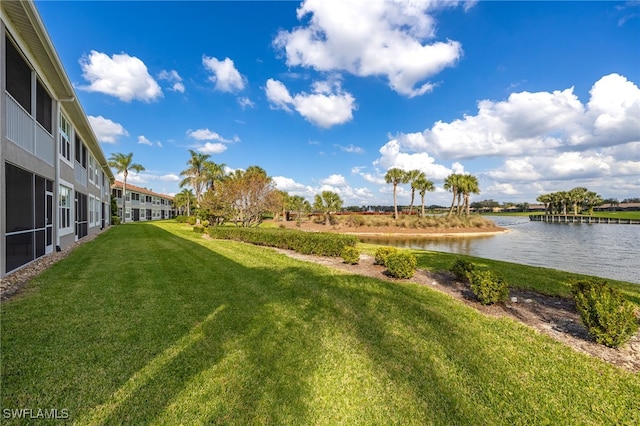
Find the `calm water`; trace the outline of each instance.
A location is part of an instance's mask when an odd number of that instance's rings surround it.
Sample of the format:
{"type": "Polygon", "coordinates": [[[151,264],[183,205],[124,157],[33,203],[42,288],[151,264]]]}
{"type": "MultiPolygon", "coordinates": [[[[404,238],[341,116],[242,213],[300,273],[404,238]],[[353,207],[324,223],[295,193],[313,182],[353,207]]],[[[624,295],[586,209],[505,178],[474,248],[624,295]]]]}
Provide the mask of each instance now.
{"type": "Polygon", "coordinates": [[[360,238],[364,242],[462,254],[535,266],[539,266],[613,279],[621,280],[640,284],[640,225],[588,224],[551,224],[529,221],[528,217],[497,216],[491,218],[497,225],[509,229],[508,233],[485,237],[428,239],[422,238],[360,238]]]}

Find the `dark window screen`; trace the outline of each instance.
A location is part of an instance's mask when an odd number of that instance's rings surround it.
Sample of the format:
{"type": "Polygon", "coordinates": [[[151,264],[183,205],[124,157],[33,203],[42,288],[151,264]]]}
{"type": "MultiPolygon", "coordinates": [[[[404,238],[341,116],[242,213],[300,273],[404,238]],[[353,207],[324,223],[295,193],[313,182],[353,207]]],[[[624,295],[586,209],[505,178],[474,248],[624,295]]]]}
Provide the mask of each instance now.
{"type": "Polygon", "coordinates": [[[39,81],[37,81],[36,92],[36,119],[41,126],[45,129],[52,135],[52,99],[48,93],[39,81]]]}
{"type": "Polygon", "coordinates": [[[35,189],[34,198],[35,204],[35,228],[43,228],[46,226],[45,193],[45,179],[41,177],[36,175],[35,178],[35,189]]]}
{"type": "Polygon", "coordinates": [[[6,202],[6,232],[9,233],[33,229],[33,213],[34,209],[33,202],[33,174],[7,163],[5,168],[6,202]]]}
{"type": "Polygon", "coordinates": [[[32,113],[31,108],[31,70],[17,49],[7,37],[5,41],[6,51],[6,89],[17,102],[30,114],[32,113]]]}
{"type": "Polygon", "coordinates": [[[33,260],[34,260],[33,247],[33,232],[7,236],[6,239],[6,270],[9,272],[33,260]]]}

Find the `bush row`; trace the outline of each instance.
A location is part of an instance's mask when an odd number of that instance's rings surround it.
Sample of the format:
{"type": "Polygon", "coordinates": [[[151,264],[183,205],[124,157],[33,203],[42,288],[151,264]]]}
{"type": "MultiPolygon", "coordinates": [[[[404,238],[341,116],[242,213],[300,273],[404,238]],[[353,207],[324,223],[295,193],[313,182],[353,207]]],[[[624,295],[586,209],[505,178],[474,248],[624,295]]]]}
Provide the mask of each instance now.
{"type": "Polygon", "coordinates": [[[273,228],[247,228],[225,227],[210,227],[208,231],[212,238],[233,240],[246,242],[254,244],[292,250],[304,254],[311,254],[325,256],[340,257],[345,246],[355,247],[358,241],[356,236],[339,234],[325,233],[311,233],[302,231],[273,228]]]}

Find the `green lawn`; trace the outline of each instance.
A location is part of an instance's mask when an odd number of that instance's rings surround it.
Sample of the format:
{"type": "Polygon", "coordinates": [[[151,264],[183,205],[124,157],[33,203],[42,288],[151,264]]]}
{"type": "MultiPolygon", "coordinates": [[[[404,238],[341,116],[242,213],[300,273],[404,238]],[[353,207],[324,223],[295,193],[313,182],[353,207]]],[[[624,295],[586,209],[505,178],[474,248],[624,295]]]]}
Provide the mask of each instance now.
{"type": "Polygon", "coordinates": [[[411,283],[391,283],[334,271],[323,266],[297,261],[268,249],[227,241],[205,240],[188,226],[169,222],[119,225],[85,244],[37,278],[22,295],[1,305],[1,424],[24,424],[24,420],[6,419],[7,409],[67,409],[69,421],[79,424],[440,424],[639,424],[640,377],[578,353],[511,320],[488,318],[447,296],[411,283]]]}

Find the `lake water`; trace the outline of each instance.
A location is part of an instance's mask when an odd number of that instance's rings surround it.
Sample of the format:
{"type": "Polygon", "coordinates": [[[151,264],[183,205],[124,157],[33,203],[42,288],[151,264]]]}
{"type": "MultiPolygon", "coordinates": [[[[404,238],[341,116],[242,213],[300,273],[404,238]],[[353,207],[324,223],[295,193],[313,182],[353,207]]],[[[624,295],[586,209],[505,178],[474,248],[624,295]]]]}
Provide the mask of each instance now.
{"type": "Polygon", "coordinates": [[[490,216],[497,226],[509,229],[510,232],[491,236],[464,238],[460,237],[442,238],[394,238],[360,237],[363,242],[462,254],[535,266],[539,266],[636,283],[640,284],[640,225],[599,224],[568,224],[533,222],[527,217],[507,216],[490,216]]]}

